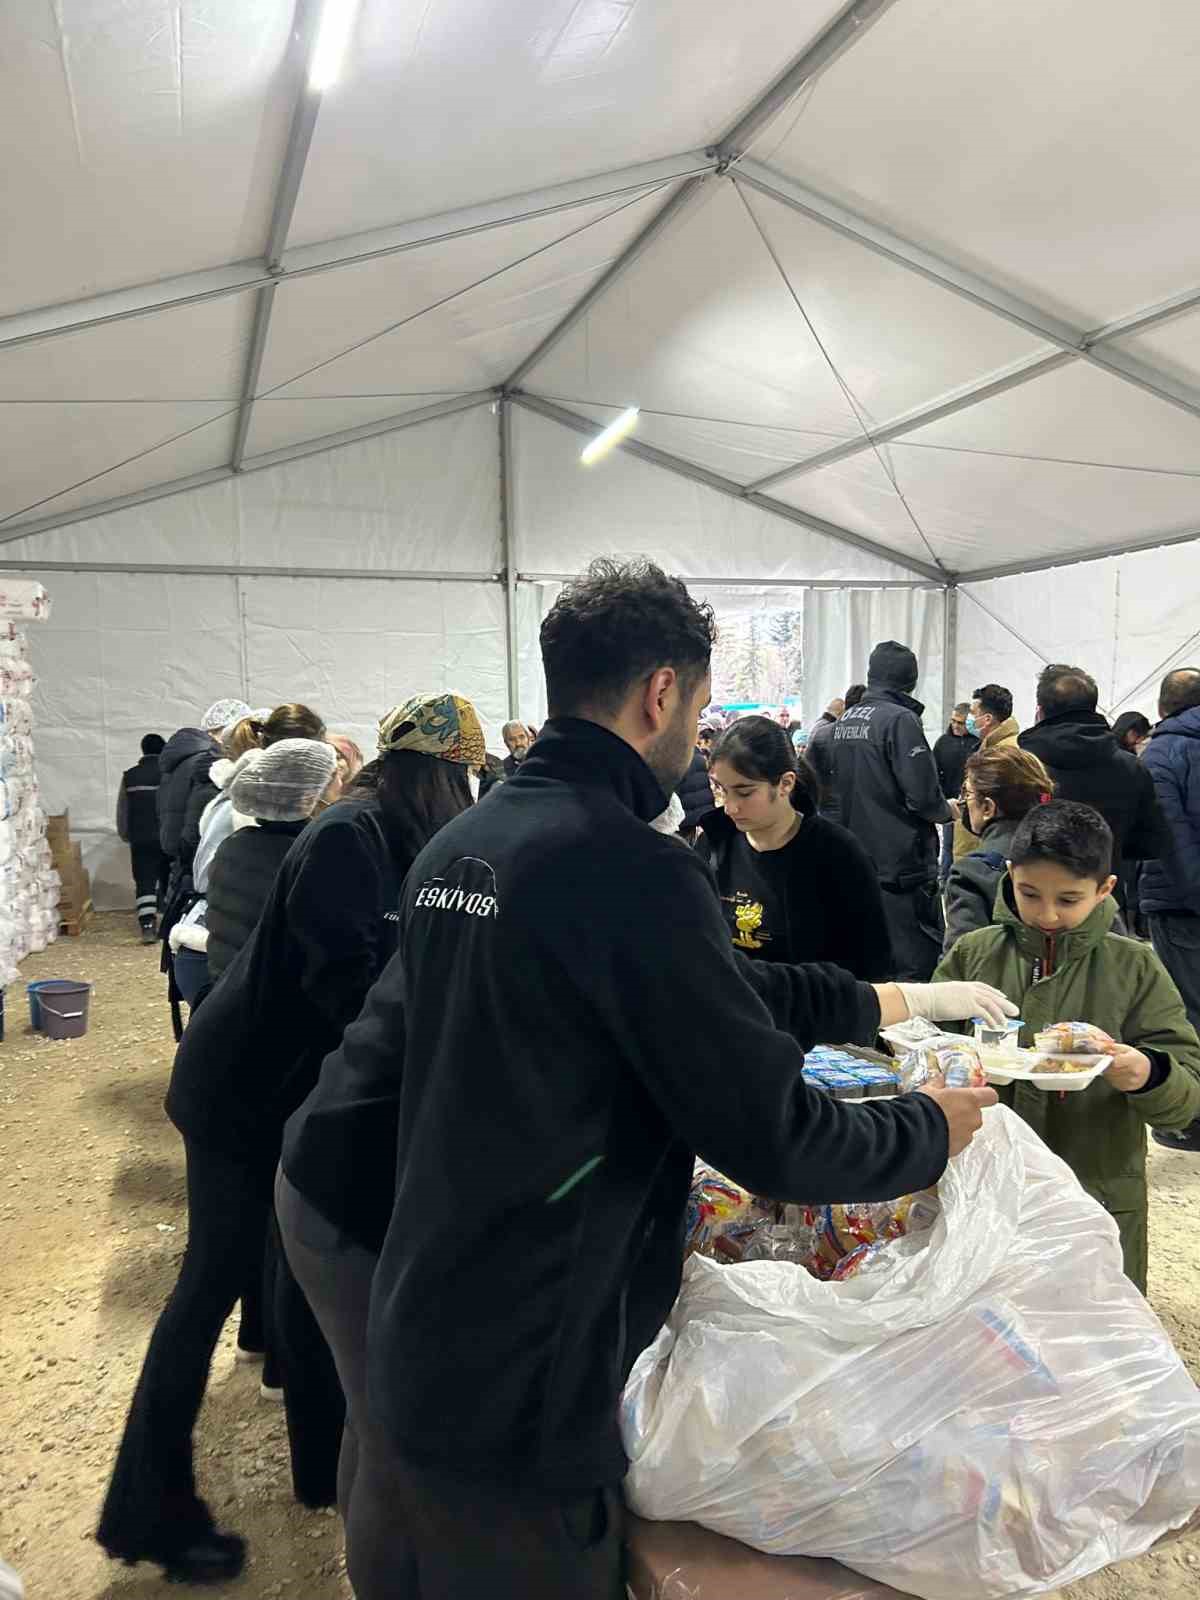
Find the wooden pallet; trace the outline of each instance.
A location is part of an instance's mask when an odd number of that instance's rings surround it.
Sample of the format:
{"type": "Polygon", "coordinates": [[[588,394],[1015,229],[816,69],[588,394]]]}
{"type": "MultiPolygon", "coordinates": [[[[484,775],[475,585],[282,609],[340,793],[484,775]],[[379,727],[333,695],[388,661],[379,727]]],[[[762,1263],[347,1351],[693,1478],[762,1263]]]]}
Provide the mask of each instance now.
{"type": "Polygon", "coordinates": [[[93,910],[93,903],[89,898],[80,909],[72,908],[70,914],[60,918],[59,930],[61,935],[74,936],[81,935],[93,910]]]}

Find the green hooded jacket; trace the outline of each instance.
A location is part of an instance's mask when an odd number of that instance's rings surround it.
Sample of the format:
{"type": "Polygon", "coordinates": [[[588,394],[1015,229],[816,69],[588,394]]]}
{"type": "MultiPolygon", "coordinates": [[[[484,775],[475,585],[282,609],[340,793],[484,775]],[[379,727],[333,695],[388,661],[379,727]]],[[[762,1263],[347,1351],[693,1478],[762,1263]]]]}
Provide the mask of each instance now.
{"type": "Polygon", "coordinates": [[[1151,946],[1110,932],[1118,908],[1110,895],[1078,928],[1051,938],[1021,922],[1013,907],[1007,874],[1000,882],[991,926],[962,937],[940,964],[934,979],[977,980],[994,985],[1021,1009],[1021,1044],[1032,1046],[1036,1032],[1059,1021],[1080,1020],[1094,1024],[1115,1039],[1146,1052],[1159,1052],[1169,1060],[1167,1075],[1158,1086],[1132,1095],[1116,1090],[1103,1075],[1083,1091],[1056,1093],[1016,1084],[998,1090],[1001,1100],[1010,1105],[1075,1172],[1084,1188],[1112,1215],[1120,1230],[1127,1274],[1145,1292],[1148,1250],[1146,1156],[1146,1126],[1181,1129],[1200,1115],[1200,1044],[1175,987],[1151,946]],[[1048,974],[1035,979],[1036,963],[1048,974]]]}

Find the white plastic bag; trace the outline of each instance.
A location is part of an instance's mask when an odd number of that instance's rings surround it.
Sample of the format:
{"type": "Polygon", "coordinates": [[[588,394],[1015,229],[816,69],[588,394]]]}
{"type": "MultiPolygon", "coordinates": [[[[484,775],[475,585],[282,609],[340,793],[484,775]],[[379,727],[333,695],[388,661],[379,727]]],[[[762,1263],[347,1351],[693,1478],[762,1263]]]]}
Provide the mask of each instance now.
{"type": "Polygon", "coordinates": [[[1200,1396],[1152,1310],[1123,1274],[1116,1226],[1070,1172],[1012,1112],[1000,1106],[986,1112],[983,1131],[941,1180],[942,1214],[930,1232],[889,1244],[860,1275],[843,1283],[821,1283],[787,1262],[724,1266],[693,1256],[671,1319],[631,1373],[622,1410],[630,1505],[645,1518],[693,1520],[769,1553],[826,1556],[929,1600],[1033,1595],[1141,1553],[1200,1506],[1200,1396]]]}

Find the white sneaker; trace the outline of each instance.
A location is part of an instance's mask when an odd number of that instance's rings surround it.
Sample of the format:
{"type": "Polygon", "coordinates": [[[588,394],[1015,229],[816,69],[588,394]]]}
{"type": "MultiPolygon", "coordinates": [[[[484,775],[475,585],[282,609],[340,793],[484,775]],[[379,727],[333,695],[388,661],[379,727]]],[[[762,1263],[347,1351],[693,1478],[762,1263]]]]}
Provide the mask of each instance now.
{"type": "Polygon", "coordinates": [[[246,1349],[238,1345],[235,1349],[235,1361],[240,1364],[263,1364],[265,1357],[265,1351],[246,1349]]]}
{"type": "Polygon", "coordinates": [[[261,1381],[259,1387],[260,1396],[265,1400],[280,1404],[284,1403],[284,1390],[282,1386],[276,1387],[270,1387],[261,1381]]]}

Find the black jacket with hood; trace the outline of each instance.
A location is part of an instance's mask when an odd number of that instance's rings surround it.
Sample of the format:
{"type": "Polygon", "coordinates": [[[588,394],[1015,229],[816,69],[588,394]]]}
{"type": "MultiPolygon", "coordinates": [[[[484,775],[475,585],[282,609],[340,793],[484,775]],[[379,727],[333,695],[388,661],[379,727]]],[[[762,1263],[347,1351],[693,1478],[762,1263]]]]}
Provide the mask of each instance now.
{"type": "Polygon", "coordinates": [[[1169,849],[1169,837],[1151,775],[1134,754],[1122,749],[1104,717],[1097,712],[1069,711],[1050,716],[1019,734],[1018,745],[1038,757],[1055,781],[1055,799],[1085,803],[1099,812],[1112,830],[1114,842],[1112,871],[1119,876],[1124,859],[1156,859],[1169,849]]]}
{"type": "Polygon", "coordinates": [[[313,1086],[322,1058],[336,1046],[395,947],[399,890],[408,861],[386,837],[376,798],[353,797],[337,802],[304,828],[280,867],[254,931],[190,1021],[175,1057],[166,1102],[168,1116],[185,1137],[228,1155],[276,1162],[285,1121],[313,1086]]]}
{"type": "Polygon", "coordinates": [[[399,1107],[393,1213],[373,1287],[368,1345],[368,1387],[374,1420],[405,1460],[579,1493],[624,1476],[617,1403],[633,1361],[662,1325],[680,1286],[684,1209],[696,1152],[756,1192],[787,1198],[828,1199],[902,1194],[936,1179],[947,1160],[943,1114],[924,1096],[847,1107],[805,1086],[797,1040],[776,1029],[762,993],[791,994],[779,1008],[805,1040],[870,1038],[879,1021],[875,991],[833,968],[751,965],[736,958],[706,867],[692,852],[646,825],[666,807],[666,795],[628,743],[591,722],[552,719],[516,777],[438,834],[415,861],[402,894],[400,946],[338,1050],[325,1061],[317,1090],[288,1128],[287,1177],[321,1208],[335,1167],[364,1178],[391,1158],[382,1112],[399,1107]]]}
{"type": "Polygon", "coordinates": [[[876,866],[882,888],[894,891],[911,889],[936,880],[938,855],[935,825],[952,820],[950,808],[942,792],[938,771],[921,723],[924,708],[910,693],[917,683],[917,662],[912,650],[891,640],[877,646],[871,655],[867,691],[860,702],[843,713],[833,732],[834,782],[837,794],[838,819],[857,836],[876,866]]]}
{"type": "Polygon", "coordinates": [[[183,839],[185,822],[194,790],[201,786],[209,786],[208,773],[212,764],[221,754],[220,745],[207,733],[197,728],[181,728],[171,736],[160,756],[160,783],[157,801],[159,825],[159,841],[162,851],[173,861],[173,877],[181,870],[188,870],[195,852],[195,840],[186,851],[183,839]]]}

